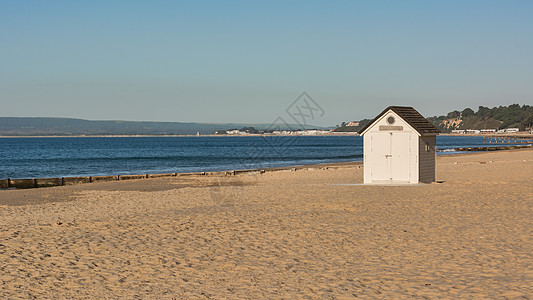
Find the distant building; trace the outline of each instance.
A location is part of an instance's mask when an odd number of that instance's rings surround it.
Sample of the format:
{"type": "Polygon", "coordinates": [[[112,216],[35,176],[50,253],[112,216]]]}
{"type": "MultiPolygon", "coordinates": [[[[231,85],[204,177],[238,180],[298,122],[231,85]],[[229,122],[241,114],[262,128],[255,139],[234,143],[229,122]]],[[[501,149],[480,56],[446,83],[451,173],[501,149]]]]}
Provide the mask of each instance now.
{"type": "Polygon", "coordinates": [[[274,135],[290,135],[294,133],[292,131],[288,131],[284,130],[285,131],[278,130],[276,130],[271,133],[274,135]]]}
{"type": "Polygon", "coordinates": [[[514,133],[519,132],[519,128],[508,128],[504,130],[506,131],[504,132],[509,133],[514,133]]]}
{"type": "Polygon", "coordinates": [[[229,135],[239,135],[246,134],[245,132],[241,132],[240,130],[229,130],[225,132],[229,135]]]}
{"type": "Polygon", "coordinates": [[[480,130],[466,129],[465,132],[467,134],[479,134],[480,132],[480,130]]]}
{"type": "Polygon", "coordinates": [[[321,130],[304,130],[296,132],[300,135],[322,135],[329,134],[329,131],[321,130]]]}
{"type": "Polygon", "coordinates": [[[451,133],[461,134],[465,134],[465,130],[452,130],[451,133]]]}
{"type": "Polygon", "coordinates": [[[345,125],[347,126],[354,127],[359,126],[360,122],[352,121],[347,124],[345,125]]]}
{"type": "Polygon", "coordinates": [[[480,133],[495,133],[496,131],[496,129],[482,129],[481,128],[480,133]]]}

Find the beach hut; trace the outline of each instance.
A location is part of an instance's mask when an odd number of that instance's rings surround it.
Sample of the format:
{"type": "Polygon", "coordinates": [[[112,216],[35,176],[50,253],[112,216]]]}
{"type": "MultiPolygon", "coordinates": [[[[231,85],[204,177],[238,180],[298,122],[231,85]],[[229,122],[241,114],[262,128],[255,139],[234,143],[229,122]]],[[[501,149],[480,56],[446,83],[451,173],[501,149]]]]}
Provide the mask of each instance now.
{"type": "Polygon", "coordinates": [[[364,183],[392,184],[399,183],[417,183],[422,182],[427,183],[435,181],[436,157],[436,137],[440,132],[437,128],[412,107],[390,106],[359,131],[359,134],[363,136],[364,154],[364,183]]]}

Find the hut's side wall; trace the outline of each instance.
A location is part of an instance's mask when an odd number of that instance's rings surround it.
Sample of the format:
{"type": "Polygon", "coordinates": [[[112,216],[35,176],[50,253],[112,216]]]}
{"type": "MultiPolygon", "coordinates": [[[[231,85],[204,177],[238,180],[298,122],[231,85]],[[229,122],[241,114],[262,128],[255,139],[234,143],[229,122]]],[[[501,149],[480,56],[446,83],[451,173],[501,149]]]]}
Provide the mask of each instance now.
{"type": "Polygon", "coordinates": [[[419,160],[418,162],[419,153],[418,148],[419,150],[419,137],[415,132],[411,132],[410,137],[410,156],[409,160],[410,172],[410,183],[418,183],[419,181],[419,160]]]}
{"type": "Polygon", "coordinates": [[[419,181],[426,183],[434,182],[436,178],[435,170],[436,166],[436,136],[421,136],[419,139],[419,181]]]}

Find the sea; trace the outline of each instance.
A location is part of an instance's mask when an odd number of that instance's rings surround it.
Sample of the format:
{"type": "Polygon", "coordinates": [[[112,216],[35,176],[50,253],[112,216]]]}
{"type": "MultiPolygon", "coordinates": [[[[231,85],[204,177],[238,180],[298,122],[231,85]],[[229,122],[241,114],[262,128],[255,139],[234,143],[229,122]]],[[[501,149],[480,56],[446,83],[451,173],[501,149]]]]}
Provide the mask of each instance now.
{"type": "MultiPolygon", "coordinates": [[[[201,172],[265,168],[353,161],[363,161],[363,147],[362,136],[226,136],[221,137],[211,136],[189,136],[187,137],[58,137],[0,138],[0,178],[32,178],[113,175],[201,172]]],[[[464,147],[480,147],[499,146],[510,143],[502,140],[497,144],[488,143],[488,138],[469,136],[437,136],[438,155],[459,153],[454,149],[464,147]]]]}

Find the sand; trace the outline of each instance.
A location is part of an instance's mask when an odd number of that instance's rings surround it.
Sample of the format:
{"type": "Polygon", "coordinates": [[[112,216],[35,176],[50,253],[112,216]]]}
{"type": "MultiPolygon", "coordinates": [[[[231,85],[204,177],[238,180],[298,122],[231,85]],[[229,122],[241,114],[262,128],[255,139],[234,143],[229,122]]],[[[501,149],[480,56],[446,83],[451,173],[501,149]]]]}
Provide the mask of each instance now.
{"type": "Polygon", "coordinates": [[[488,298],[529,299],[533,297],[533,150],[517,150],[438,158],[438,183],[407,186],[362,186],[362,166],[348,164],[322,169],[268,172],[261,174],[212,177],[205,176],[149,179],[29,190],[0,190],[0,298],[157,298],[170,299],[193,298],[338,298],[488,298]]]}

